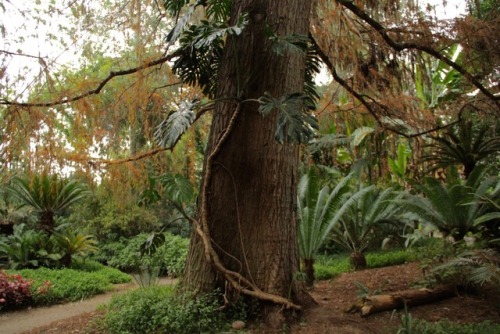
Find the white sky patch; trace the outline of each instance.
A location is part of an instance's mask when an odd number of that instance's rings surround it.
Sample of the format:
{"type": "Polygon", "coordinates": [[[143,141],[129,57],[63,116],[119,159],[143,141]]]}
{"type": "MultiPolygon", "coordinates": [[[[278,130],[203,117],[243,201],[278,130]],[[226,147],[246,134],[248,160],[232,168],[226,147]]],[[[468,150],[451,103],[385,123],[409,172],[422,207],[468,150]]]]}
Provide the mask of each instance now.
{"type": "Polygon", "coordinates": [[[424,4],[426,3],[434,8],[435,13],[438,19],[453,19],[462,15],[466,15],[467,11],[467,6],[465,0],[426,0],[420,2],[424,4]]]}

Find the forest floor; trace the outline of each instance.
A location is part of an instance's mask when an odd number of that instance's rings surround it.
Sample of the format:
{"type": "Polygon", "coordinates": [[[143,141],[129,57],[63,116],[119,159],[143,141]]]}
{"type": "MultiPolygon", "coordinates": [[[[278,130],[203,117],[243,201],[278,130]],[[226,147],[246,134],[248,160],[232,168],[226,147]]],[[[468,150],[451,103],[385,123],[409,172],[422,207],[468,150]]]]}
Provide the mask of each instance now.
{"type": "MultiPolygon", "coordinates": [[[[391,311],[383,312],[364,317],[357,314],[348,314],[343,311],[357,300],[361,285],[371,293],[376,292],[386,293],[412,288],[415,283],[422,280],[423,274],[418,263],[411,263],[402,265],[345,273],[331,280],[318,281],[311,293],[319,305],[306,311],[297,322],[289,326],[288,330],[270,331],[252,325],[246,333],[257,334],[269,333],[318,334],[334,333],[339,334],[381,334],[394,333],[400,324],[399,314],[395,314],[391,311]]],[[[490,293],[483,295],[464,295],[425,305],[414,307],[409,310],[413,319],[422,319],[430,321],[436,321],[445,318],[453,322],[462,323],[482,322],[487,320],[500,324],[500,295],[490,293]]],[[[94,307],[82,309],[80,314],[75,315],[68,311],[72,308],[63,305],[46,308],[60,315],[59,320],[53,321],[48,316],[43,322],[38,318],[28,314],[36,309],[16,312],[22,321],[18,324],[23,324],[22,329],[10,333],[36,334],[103,333],[91,327],[92,321],[103,314],[95,309],[104,303],[103,298],[96,297],[90,300],[96,300],[94,307]],[[68,313],[65,318],[66,309],[68,313]]],[[[4,332],[4,322],[3,315],[0,319],[0,327],[4,332]]]]}

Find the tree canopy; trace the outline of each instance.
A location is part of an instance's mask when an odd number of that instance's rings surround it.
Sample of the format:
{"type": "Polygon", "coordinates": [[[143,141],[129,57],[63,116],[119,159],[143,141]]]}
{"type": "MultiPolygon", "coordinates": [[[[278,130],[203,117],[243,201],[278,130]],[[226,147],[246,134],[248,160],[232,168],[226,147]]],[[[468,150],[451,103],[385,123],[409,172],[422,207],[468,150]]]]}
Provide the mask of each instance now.
{"type": "Polygon", "coordinates": [[[181,211],[192,224],[193,233],[186,277],[186,283],[197,291],[223,287],[226,282],[239,293],[298,310],[308,299],[293,274],[299,268],[295,226],[299,159],[325,163],[341,169],[368,169],[368,180],[387,179],[391,168],[404,187],[408,168],[416,179],[428,173],[420,161],[432,140],[440,143],[440,133],[478,118],[486,126],[480,129],[497,143],[500,108],[499,79],[500,6],[497,0],[467,1],[466,13],[444,20],[429,2],[392,0],[376,1],[341,0],[331,1],[284,0],[271,5],[269,1],[177,0],[87,1],[56,0],[27,6],[0,0],[0,26],[6,39],[0,53],[0,159],[7,173],[73,173],[87,178],[88,182],[106,184],[112,194],[128,201],[150,191],[156,177],[166,172],[179,173],[199,184],[198,212],[192,216],[181,211]],[[323,69],[333,80],[319,88],[314,79],[323,69]],[[40,44],[39,50],[28,51],[27,43],[40,44]]]}

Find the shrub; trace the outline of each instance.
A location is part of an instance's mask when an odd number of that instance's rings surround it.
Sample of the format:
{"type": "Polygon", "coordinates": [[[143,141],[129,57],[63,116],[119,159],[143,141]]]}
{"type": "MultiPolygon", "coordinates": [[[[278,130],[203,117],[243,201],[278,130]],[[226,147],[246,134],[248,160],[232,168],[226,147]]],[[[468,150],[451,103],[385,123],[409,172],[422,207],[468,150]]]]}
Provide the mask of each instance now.
{"type": "Polygon", "coordinates": [[[407,250],[393,250],[389,251],[376,252],[368,253],[366,257],[367,259],[367,263],[369,268],[377,268],[389,266],[402,264],[416,260],[416,256],[414,252],[407,250]]]}
{"type": "Polygon", "coordinates": [[[121,208],[117,208],[113,203],[109,202],[104,205],[100,210],[100,214],[86,222],[86,225],[89,230],[94,232],[99,241],[114,238],[114,240],[118,240],[120,235],[122,236],[130,238],[142,232],[148,232],[160,229],[160,223],[158,218],[151,211],[146,208],[139,207],[134,205],[121,208]]]}
{"type": "Polygon", "coordinates": [[[101,293],[111,290],[111,285],[104,275],[94,272],[85,272],[72,269],[57,269],[39,268],[37,269],[27,269],[16,271],[22,276],[31,279],[33,282],[31,290],[32,292],[42,288],[46,281],[50,281],[52,286],[46,294],[38,294],[33,296],[36,304],[52,304],[67,301],[77,301],[101,293]]]}
{"type": "Polygon", "coordinates": [[[141,234],[129,239],[124,238],[118,242],[113,242],[102,245],[98,253],[92,258],[98,261],[105,262],[110,266],[114,267],[127,272],[137,271],[142,265],[159,266],[162,274],[167,274],[174,277],[179,276],[183,271],[188,249],[188,239],[173,235],[169,233],[165,233],[165,243],[157,249],[157,251],[151,256],[147,255],[141,256],[140,247],[145,242],[149,235],[147,234],[141,234]]]}
{"type": "Polygon", "coordinates": [[[116,284],[127,283],[131,281],[130,275],[126,274],[115,268],[108,267],[98,262],[90,260],[78,260],[73,263],[71,269],[77,270],[85,272],[93,272],[103,277],[112,284],[116,284]]]}
{"type": "Polygon", "coordinates": [[[194,299],[187,295],[174,295],[171,287],[162,286],[144,288],[122,295],[115,296],[108,307],[105,322],[110,333],[130,334],[139,333],[170,333],[174,334],[193,333],[220,333],[225,325],[223,315],[219,310],[218,298],[215,294],[200,296],[194,299]]]}
{"type": "Polygon", "coordinates": [[[444,283],[458,285],[459,287],[470,288],[474,290],[481,288],[483,285],[488,284],[500,290],[500,258],[494,249],[477,249],[463,252],[454,257],[448,259],[442,264],[432,268],[430,280],[434,279],[438,283],[444,283]]]}
{"type": "MultiPolygon", "coordinates": [[[[351,270],[348,255],[344,254],[329,256],[318,256],[317,260],[314,266],[317,273],[316,278],[320,280],[330,279],[340,274],[351,270]]],[[[391,251],[372,252],[366,253],[367,263],[369,268],[375,268],[396,265],[413,261],[418,258],[415,252],[406,250],[389,250],[391,251]]]]}
{"type": "Polygon", "coordinates": [[[28,304],[32,301],[32,295],[31,288],[32,282],[21,277],[21,275],[9,274],[5,272],[0,270],[0,310],[4,308],[10,308],[22,306],[28,304]]]}
{"type": "Polygon", "coordinates": [[[8,260],[8,267],[12,269],[33,268],[41,266],[55,266],[61,257],[55,248],[48,235],[43,232],[30,229],[24,224],[15,225],[13,234],[5,237],[0,237],[0,253],[6,256],[8,260]]]}

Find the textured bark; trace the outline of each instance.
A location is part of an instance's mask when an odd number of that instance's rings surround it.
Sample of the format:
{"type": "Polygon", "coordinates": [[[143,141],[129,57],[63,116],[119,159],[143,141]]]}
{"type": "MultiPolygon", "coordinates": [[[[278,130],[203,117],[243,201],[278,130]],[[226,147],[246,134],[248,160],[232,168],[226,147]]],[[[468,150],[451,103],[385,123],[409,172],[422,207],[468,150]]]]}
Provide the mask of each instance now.
{"type": "Polygon", "coordinates": [[[315,277],[314,272],[314,259],[309,259],[305,258],[304,260],[303,258],[305,277],[305,283],[308,288],[310,288],[314,286],[315,277]]]}
{"type": "MultiPolygon", "coordinates": [[[[234,126],[219,152],[209,161],[211,174],[208,180],[206,194],[199,194],[206,197],[207,223],[212,245],[226,268],[240,274],[265,292],[288,298],[299,304],[306,304],[313,301],[303,289],[303,284],[293,278],[300,269],[296,239],[296,221],[295,204],[297,180],[298,148],[295,144],[278,144],[274,137],[277,116],[276,112],[264,119],[258,112],[258,104],[254,102],[243,102],[234,126]]],[[[232,21],[236,20],[240,13],[248,13],[250,22],[240,37],[228,37],[222,67],[219,77],[217,98],[238,97],[242,100],[259,98],[266,92],[275,97],[303,91],[305,55],[295,52],[286,52],[280,56],[272,51],[270,39],[265,35],[265,27],[269,27],[279,35],[301,34],[307,36],[310,1],[296,0],[277,1],[255,0],[232,1],[232,21]]],[[[223,275],[214,269],[198,234],[193,233],[184,281],[186,287],[202,292],[219,288],[223,291],[228,291],[223,275]]],[[[208,143],[207,156],[213,151],[226,131],[235,112],[237,102],[232,100],[217,102],[208,143]]],[[[203,169],[207,172],[207,158],[203,169]]],[[[198,212],[198,219],[202,219],[202,212],[198,212]]]]}
{"type": "Polygon", "coordinates": [[[366,257],[365,256],[363,252],[355,251],[350,254],[349,260],[351,265],[354,269],[355,270],[361,270],[366,269],[367,265],[366,257]]]}
{"type": "Polygon", "coordinates": [[[54,213],[51,211],[42,211],[40,215],[40,218],[39,229],[49,234],[50,236],[53,232],[55,227],[54,213]]]}

